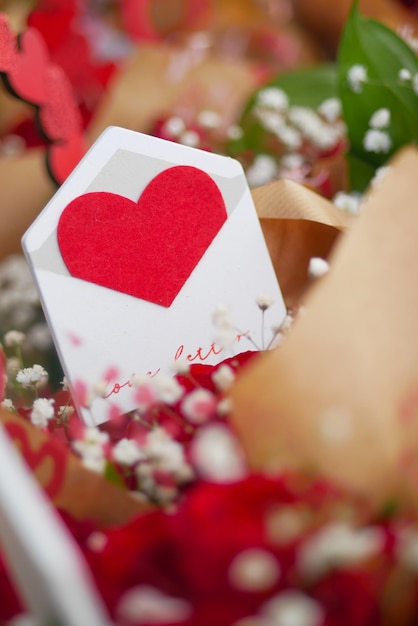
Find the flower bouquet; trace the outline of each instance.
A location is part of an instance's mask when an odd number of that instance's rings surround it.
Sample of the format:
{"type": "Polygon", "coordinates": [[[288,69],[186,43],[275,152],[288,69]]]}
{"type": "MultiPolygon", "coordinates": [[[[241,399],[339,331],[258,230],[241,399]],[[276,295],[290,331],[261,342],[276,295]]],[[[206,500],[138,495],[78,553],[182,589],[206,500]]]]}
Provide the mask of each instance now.
{"type": "MultiPolygon", "coordinates": [[[[240,121],[241,134],[227,141],[224,151],[241,159],[251,177],[258,157],[265,157],[260,183],[252,193],[289,313],[282,324],[272,318],[269,294],[254,294],[266,343],[256,347],[246,338],[239,352],[209,366],[201,359],[177,360],[174,376],[133,381],[137,408],[128,414],[117,413],[105,425],[87,428],[79,418],[68,386],[53,384],[44,354],[30,364],[31,353],[26,334],[11,328],[4,336],[2,366],[7,372],[0,419],[54,506],[55,513],[82,555],[112,624],[126,625],[243,626],[311,626],[415,624],[418,612],[416,472],[417,362],[414,269],[417,265],[415,200],[418,157],[415,147],[418,130],[417,88],[418,64],[415,54],[401,38],[379,23],[363,18],[355,5],[345,27],[335,65],[278,77],[251,97],[240,121]],[[337,187],[341,191],[335,204],[328,199],[337,187]],[[290,170],[293,180],[275,180],[290,170]],[[315,93],[305,89],[311,80],[315,93]]],[[[4,549],[0,611],[2,622],[16,624],[29,608],[13,579],[4,549]]],[[[223,307],[214,312],[214,324],[224,337],[238,329],[223,307]]],[[[106,384],[82,388],[87,400],[108,395],[106,384]]],[[[66,623],[66,616],[51,607],[50,619],[66,623]]]]}

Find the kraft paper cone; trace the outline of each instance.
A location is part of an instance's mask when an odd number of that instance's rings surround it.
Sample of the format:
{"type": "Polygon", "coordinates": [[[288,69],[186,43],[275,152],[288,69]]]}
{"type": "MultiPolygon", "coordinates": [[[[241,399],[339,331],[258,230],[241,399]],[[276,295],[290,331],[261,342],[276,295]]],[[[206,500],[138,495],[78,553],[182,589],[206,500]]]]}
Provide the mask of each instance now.
{"type": "Polygon", "coordinates": [[[20,416],[0,408],[0,421],[26,461],[29,469],[55,505],[79,519],[91,519],[104,526],[124,523],[147,508],[129,492],[111,484],[100,475],[83,467],[79,459],[64,446],[36,428],[20,416]]]}
{"type": "Polygon", "coordinates": [[[411,495],[417,485],[418,419],[418,213],[416,205],[418,194],[418,150],[408,147],[394,159],[387,175],[366,201],[361,215],[337,244],[331,256],[331,270],[308,294],[305,305],[283,345],[271,352],[261,355],[243,371],[232,393],[234,410],[233,421],[253,467],[274,471],[282,467],[298,467],[322,474],[379,503],[411,495]]]}
{"type": "Polygon", "coordinates": [[[341,231],[347,228],[353,221],[353,217],[337,208],[334,204],[304,187],[290,180],[280,180],[252,190],[252,194],[268,249],[279,281],[284,299],[288,308],[292,308],[299,302],[310,283],[308,277],[309,260],[313,257],[327,258],[341,231]]]}

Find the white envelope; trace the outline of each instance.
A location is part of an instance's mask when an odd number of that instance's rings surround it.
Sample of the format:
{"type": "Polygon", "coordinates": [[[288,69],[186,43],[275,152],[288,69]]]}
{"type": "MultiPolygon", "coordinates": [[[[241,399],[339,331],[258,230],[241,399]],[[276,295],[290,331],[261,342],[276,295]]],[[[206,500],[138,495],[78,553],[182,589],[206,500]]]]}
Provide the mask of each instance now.
{"type": "MultiPolygon", "coordinates": [[[[242,167],[237,160],[112,126],[105,131],[24,235],[22,244],[39,289],[42,304],[66,375],[83,418],[90,425],[105,422],[114,410],[126,412],[136,408],[131,381],[133,375],[173,374],[173,360],[180,358],[196,363],[214,364],[234,354],[267,346],[272,336],[272,327],[280,324],[287,313],[242,167]],[[163,173],[179,166],[198,172],[196,176],[209,177],[222,197],[226,211],[225,220],[171,303],[158,304],[71,274],[58,244],[57,230],[74,205],[66,211],[68,205],[85,194],[113,194],[138,204],[145,189],[163,173]],[[236,341],[227,349],[214,342],[216,333],[212,317],[219,304],[228,308],[236,330],[236,341]],[[83,394],[105,380],[107,398],[96,397],[89,407],[84,406],[83,394]],[[260,310],[254,301],[260,293],[270,294],[274,304],[266,312],[263,328],[260,310]]],[[[68,253],[83,240],[81,255],[87,265],[98,256],[89,249],[110,237],[117,239],[117,228],[112,225],[98,237],[95,224],[80,212],[71,225],[73,229],[68,253]]],[[[169,210],[187,190],[174,184],[165,192],[168,226],[162,218],[154,224],[152,231],[162,229],[161,237],[152,233],[156,262],[163,264],[169,228],[176,223],[175,210],[169,210]]],[[[205,229],[207,220],[212,219],[210,204],[202,210],[208,189],[203,185],[201,201],[191,202],[190,210],[193,227],[187,235],[199,238],[199,228],[205,229]],[[199,206],[198,219],[194,214],[194,204],[199,206]]],[[[113,280],[118,273],[124,277],[127,270],[119,267],[116,251],[106,262],[113,280]]],[[[137,251],[131,258],[135,267],[142,255],[137,251]]],[[[126,228],[123,251],[132,245],[126,246],[126,228]]],[[[147,219],[147,212],[137,219],[147,219]]],[[[115,210],[115,221],[121,217],[115,210]]]]}

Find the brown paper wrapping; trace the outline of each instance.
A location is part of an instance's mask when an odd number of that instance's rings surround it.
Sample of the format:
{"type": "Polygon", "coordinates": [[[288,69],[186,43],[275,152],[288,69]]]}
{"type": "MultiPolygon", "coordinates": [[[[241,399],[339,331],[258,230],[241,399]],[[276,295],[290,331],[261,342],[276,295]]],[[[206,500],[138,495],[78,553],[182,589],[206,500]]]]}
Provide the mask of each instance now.
{"type": "Polygon", "coordinates": [[[145,510],[146,506],[134,497],[131,493],[111,484],[100,475],[83,467],[79,459],[63,445],[35,427],[20,416],[0,408],[0,421],[21,453],[33,475],[57,507],[79,519],[90,519],[101,525],[112,525],[126,522],[139,512],[145,510]]]}
{"type": "MultiPolygon", "coordinates": [[[[243,371],[232,393],[234,411],[233,420],[253,467],[274,470],[284,466],[301,467],[327,476],[379,503],[412,495],[418,475],[416,470],[418,398],[418,214],[416,204],[418,193],[418,150],[408,147],[393,160],[388,174],[367,199],[361,215],[345,235],[341,237],[331,254],[331,271],[308,292],[305,304],[284,344],[274,351],[261,355],[243,371]]],[[[322,206],[324,201],[315,199],[315,206],[322,206]]]]}
{"type": "Polygon", "coordinates": [[[290,180],[280,180],[252,190],[252,195],[274,267],[279,278],[282,293],[288,308],[294,307],[300,300],[309,283],[307,273],[310,258],[317,256],[326,259],[342,229],[343,231],[352,223],[353,217],[339,209],[334,204],[305,187],[290,180]]]}

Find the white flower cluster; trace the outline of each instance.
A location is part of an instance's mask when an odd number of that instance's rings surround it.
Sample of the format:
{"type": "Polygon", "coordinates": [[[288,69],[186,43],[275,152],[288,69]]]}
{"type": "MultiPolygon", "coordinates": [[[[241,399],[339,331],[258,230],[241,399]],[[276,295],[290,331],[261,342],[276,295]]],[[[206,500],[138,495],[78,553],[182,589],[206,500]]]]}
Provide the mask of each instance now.
{"type": "Polygon", "coordinates": [[[55,414],[54,407],[55,400],[46,398],[39,398],[34,400],[32,408],[30,415],[31,422],[37,427],[44,428],[48,425],[48,421],[53,418],[55,414]]]}
{"type": "MultiPolygon", "coordinates": [[[[261,605],[259,610],[259,614],[249,617],[241,622],[243,626],[246,624],[257,626],[271,626],[275,625],[292,626],[321,626],[324,621],[324,611],[319,602],[297,589],[286,589],[271,598],[261,605]]],[[[265,567],[272,567],[271,562],[270,565],[265,567]]]]}
{"type": "Polygon", "coordinates": [[[335,567],[355,564],[376,554],[382,549],[384,538],[383,531],[376,527],[361,528],[357,529],[341,522],[333,522],[321,529],[301,546],[298,555],[298,566],[303,574],[310,578],[315,578],[323,575],[335,567]]]}
{"type": "Polygon", "coordinates": [[[180,116],[174,116],[165,121],[163,128],[163,132],[168,135],[168,137],[184,145],[192,147],[199,147],[200,141],[199,135],[196,131],[187,129],[185,122],[180,116]]]}
{"type": "Polygon", "coordinates": [[[369,152],[382,153],[388,153],[392,146],[392,141],[390,136],[386,129],[390,126],[391,114],[388,108],[381,108],[373,114],[369,121],[370,128],[367,131],[364,137],[363,142],[364,149],[369,152]]]}
{"type": "Polygon", "coordinates": [[[346,126],[340,121],[341,113],[341,102],[336,98],[331,98],[324,101],[316,111],[308,107],[296,106],[291,106],[287,95],[283,90],[277,87],[267,87],[258,93],[253,112],[257,120],[265,130],[275,136],[284,148],[285,153],[281,157],[279,166],[274,157],[267,154],[258,154],[251,165],[247,169],[246,174],[250,186],[255,187],[269,182],[283,174],[304,167],[305,159],[299,152],[307,142],[319,150],[329,150],[335,147],[344,135],[346,126]],[[286,160],[288,156],[292,158],[288,161],[286,160]]]}
{"type": "Polygon", "coordinates": [[[217,306],[212,316],[212,321],[215,328],[215,337],[214,337],[216,344],[225,349],[231,349],[233,343],[236,337],[236,330],[229,309],[223,304],[217,306]]]}
{"type": "Polygon", "coordinates": [[[363,199],[363,195],[357,192],[352,192],[348,193],[344,191],[338,191],[333,198],[333,202],[338,208],[351,214],[356,215],[360,212],[361,203],[363,199]]]}
{"type": "Polygon", "coordinates": [[[91,470],[102,474],[106,467],[106,454],[109,441],[109,435],[94,427],[85,429],[82,439],[75,440],[72,445],[74,450],[79,454],[85,467],[91,470]]]}
{"type": "Polygon", "coordinates": [[[149,432],[145,442],[140,448],[144,456],[142,461],[137,464],[134,471],[137,478],[139,490],[149,498],[162,504],[167,504],[177,499],[179,486],[191,480],[194,476],[194,471],[191,465],[186,460],[183,446],[169,435],[166,430],[160,427],[156,427],[149,432]]]}
{"type": "Polygon", "coordinates": [[[355,64],[349,68],[347,75],[347,81],[350,88],[353,92],[357,93],[361,93],[363,90],[363,86],[367,79],[367,68],[360,64],[355,64]]]}
{"type": "Polygon", "coordinates": [[[156,377],[152,378],[145,376],[133,376],[131,382],[135,389],[135,399],[138,412],[145,412],[157,404],[162,403],[170,405],[174,405],[181,399],[185,392],[183,387],[174,377],[166,376],[161,374],[156,377]]]}
{"type": "Polygon", "coordinates": [[[36,387],[40,387],[44,386],[47,382],[49,377],[48,373],[40,364],[35,364],[31,367],[25,368],[19,370],[16,376],[16,381],[21,384],[25,388],[36,387]]]}
{"type": "Polygon", "coordinates": [[[241,480],[246,476],[247,472],[245,457],[236,437],[235,438],[228,427],[222,424],[209,424],[200,430],[194,437],[191,448],[191,459],[199,474],[205,479],[220,483],[241,480]]]}
{"type": "Polygon", "coordinates": [[[294,106],[289,111],[289,120],[301,133],[303,137],[307,139],[320,149],[327,150],[335,146],[341,138],[343,133],[342,127],[330,124],[321,119],[320,115],[313,110],[306,107],[298,107],[294,106]]]}

